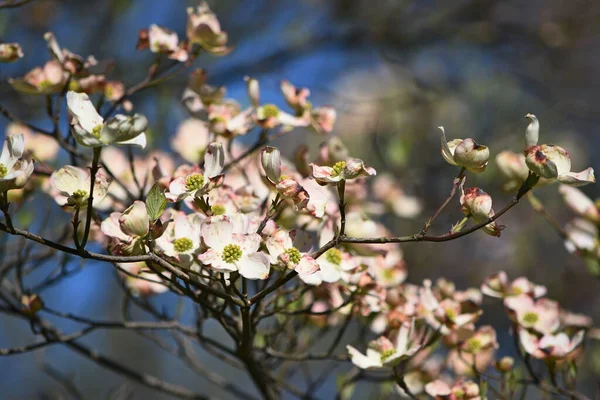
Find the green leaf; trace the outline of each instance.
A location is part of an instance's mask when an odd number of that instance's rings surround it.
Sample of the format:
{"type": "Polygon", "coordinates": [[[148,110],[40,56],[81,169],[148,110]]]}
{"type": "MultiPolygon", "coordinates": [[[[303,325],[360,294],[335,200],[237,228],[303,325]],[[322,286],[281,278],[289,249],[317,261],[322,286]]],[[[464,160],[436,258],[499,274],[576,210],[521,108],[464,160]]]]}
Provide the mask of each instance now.
{"type": "Polygon", "coordinates": [[[155,183],[148,194],[146,198],[146,207],[150,220],[153,221],[157,220],[163,213],[166,208],[167,202],[166,196],[164,194],[158,183],[155,183]]]}

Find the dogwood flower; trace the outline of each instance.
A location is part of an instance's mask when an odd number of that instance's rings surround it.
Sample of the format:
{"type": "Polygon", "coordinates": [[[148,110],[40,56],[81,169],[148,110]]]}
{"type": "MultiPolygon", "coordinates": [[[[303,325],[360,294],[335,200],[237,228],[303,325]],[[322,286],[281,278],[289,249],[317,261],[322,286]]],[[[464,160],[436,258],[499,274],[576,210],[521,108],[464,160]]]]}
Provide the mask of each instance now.
{"type": "MultiPolygon", "coordinates": [[[[462,207],[462,212],[466,215],[472,217],[476,223],[484,222],[495,215],[494,211],[492,208],[492,200],[491,196],[479,188],[476,187],[465,189],[461,185],[461,190],[462,194],[460,198],[460,203],[462,207]]],[[[492,236],[500,237],[503,226],[499,225],[494,221],[481,228],[484,232],[492,236]]]]}
{"type": "Polygon", "coordinates": [[[340,161],[334,164],[333,167],[325,166],[319,166],[313,163],[310,164],[311,171],[311,175],[319,184],[324,185],[338,182],[342,180],[350,180],[365,176],[375,176],[376,172],[374,168],[365,166],[362,160],[356,158],[352,158],[347,161],[340,161]]]}
{"type": "Polygon", "coordinates": [[[284,98],[286,102],[291,108],[295,110],[297,114],[302,114],[306,108],[310,108],[311,105],[307,98],[310,96],[310,90],[307,88],[299,88],[295,86],[286,80],[282,80],[280,84],[280,88],[283,94],[284,98]]]}
{"type": "Polygon", "coordinates": [[[73,136],[80,145],[88,147],[99,147],[112,144],[123,145],[135,145],[145,148],[146,144],[146,136],[144,132],[148,123],[147,118],[140,114],[135,114],[131,117],[119,114],[105,121],[98,113],[87,94],[70,91],[67,94],[67,103],[69,110],[74,117],[71,123],[73,127],[73,136]]]}
{"type": "Polygon", "coordinates": [[[598,246],[598,229],[597,224],[593,223],[588,220],[580,218],[577,218],[565,225],[565,232],[567,236],[564,243],[566,248],[569,253],[574,253],[579,251],[588,252],[593,256],[597,252],[598,246]]]}
{"type": "Polygon", "coordinates": [[[490,153],[488,147],[477,143],[472,138],[464,139],[455,139],[449,142],[446,139],[444,127],[440,126],[439,128],[441,132],[441,152],[443,157],[449,164],[462,167],[472,172],[477,173],[483,172],[487,166],[490,153]]]}
{"type": "MultiPolygon", "coordinates": [[[[58,204],[80,208],[86,207],[89,199],[90,181],[91,178],[89,170],[68,165],[62,167],[51,175],[51,181],[54,187],[63,197],[59,197],[55,198],[58,204]]],[[[93,205],[95,206],[103,200],[107,193],[110,183],[110,179],[100,172],[97,172],[95,179],[93,193],[93,205]]]]}
{"type": "Polygon", "coordinates": [[[0,62],[8,63],[16,61],[23,57],[23,52],[20,45],[17,43],[2,43],[0,46],[0,62]]]}
{"type": "Polygon", "coordinates": [[[337,112],[333,107],[327,106],[322,107],[318,107],[313,109],[310,114],[311,118],[310,125],[314,132],[321,135],[324,135],[332,132],[337,118],[337,112]]]}
{"type": "Polygon", "coordinates": [[[280,125],[283,125],[287,128],[309,126],[309,121],[303,117],[297,117],[280,110],[275,104],[266,104],[255,109],[254,117],[258,125],[266,129],[271,129],[280,125]]]}
{"type": "Polygon", "coordinates": [[[505,298],[504,303],[506,307],[511,313],[516,322],[524,328],[531,329],[543,334],[547,333],[550,334],[556,331],[560,324],[559,315],[559,308],[557,303],[551,300],[544,298],[536,300],[525,294],[505,298]]]}
{"type": "Polygon", "coordinates": [[[149,228],[150,222],[145,203],[141,201],[135,201],[133,205],[127,208],[123,213],[115,212],[111,213],[109,217],[102,222],[101,227],[102,233],[113,239],[110,247],[113,254],[118,254],[137,255],[146,253],[145,239],[149,232],[149,228]]]}
{"type": "Polygon", "coordinates": [[[144,29],[139,32],[138,41],[136,48],[138,50],[149,48],[151,52],[164,54],[168,56],[168,58],[183,62],[187,61],[189,56],[184,42],[180,44],[177,33],[155,24],[152,24],[149,29],[144,29]]]}
{"type": "Polygon", "coordinates": [[[207,148],[204,158],[204,173],[194,171],[184,177],[179,177],[173,180],[169,186],[169,190],[165,194],[170,201],[177,202],[189,197],[194,198],[199,198],[213,189],[221,185],[223,181],[223,174],[221,174],[224,164],[224,151],[221,143],[213,142],[207,148]]]}
{"type": "Polygon", "coordinates": [[[309,276],[300,276],[307,283],[313,285],[318,285],[324,282],[334,283],[344,278],[345,274],[356,269],[359,265],[357,259],[350,254],[337,248],[333,248],[324,253],[324,254],[316,260],[319,266],[319,271],[309,276]]]}
{"type": "Polygon", "coordinates": [[[266,279],[269,274],[269,257],[264,253],[258,251],[260,246],[261,238],[259,234],[253,233],[246,234],[234,233],[234,225],[230,217],[222,215],[210,217],[202,225],[202,238],[208,249],[203,253],[199,255],[199,261],[222,273],[238,272],[247,279],[266,279]]]}
{"type": "Polygon", "coordinates": [[[387,338],[383,336],[376,340],[370,342],[365,355],[352,346],[347,345],[347,350],[350,355],[353,364],[362,369],[373,369],[392,368],[403,360],[411,357],[423,347],[417,343],[410,343],[413,326],[411,325],[402,324],[399,330],[395,341],[396,346],[387,338]]]}
{"type": "Polygon", "coordinates": [[[188,38],[190,42],[198,44],[205,50],[218,55],[224,55],[232,51],[227,46],[228,36],[226,32],[222,30],[219,22],[216,16],[210,9],[207,3],[202,1],[199,6],[195,9],[191,7],[187,9],[188,17],[186,31],[188,38]]]}
{"type": "Polygon", "coordinates": [[[204,220],[204,215],[197,213],[187,215],[182,212],[174,214],[173,222],[170,223],[163,235],[156,240],[156,246],[166,255],[174,258],[184,265],[189,266],[193,263],[200,248],[201,242],[200,238],[202,221],[204,220]]]}
{"type": "Polygon", "coordinates": [[[575,186],[580,186],[595,182],[594,169],[590,168],[577,173],[571,171],[571,161],[569,155],[565,149],[559,146],[545,144],[537,145],[539,127],[539,123],[534,114],[528,114],[525,116],[531,120],[526,132],[526,141],[528,146],[525,150],[526,159],[526,163],[530,170],[541,177],[551,180],[555,180],[564,184],[575,186]]]}
{"type": "Polygon", "coordinates": [[[578,215],[596,223],[600,222],[600,211],[595,203],[580,190],[577,188],[566,185],[560,185],[559,192],[563,197],[563,199],[568,207],[578,215]]]}
{"type": "Polygon", "coordinates": [[[20,92],[28,94],[53,94],[62,91],[67,80],[67,76],[60,62],[53,60],[48,62],[42,67],[37,67],[30,71],[22,78],[8,80],[14,89],[20,92]]]}
{"type": "Polygon", "coordinates": [[[540,297],[546,294],[547,290],[546,287],[539,285],[533,283],[524,277],[520,277],[511,282],[504,271],[501,271],[486,278],[481,286],[481,292],[486,295],[491,297],[502,298],[513,296],[517,296],[522,294],[526,294],[534,298],[540,297]]]}
{"type": "Polygon", "coordinates": [[[0,193],[5,193],[12,189],[19,189],[24,187],[27,181],[33,172],[34,167],[33,163],[22,158],[25,147],[25,139],[23,134],[15,134],[6,137],[0,157],[0,193]]]}
{"type": "Polygon", "coordinates": [[[584,331],[580,329],[571,339],[566,333],[562,332],[555,334],[544,334],[541,338],[525,329],[520,328],[518,332],[520,344],[526,352],[535,358],[542,359],[560,360],[565,358],[580,346],[584,338],[584,331]]]}
{"type": "Polygon", "coordinates": [[[319,263],[306,253],[300,250],[301,246],[295,243],[296,237],[296,231],[292,231],[288,232],[280,229],[266,239],[265,244],[269,253],[270,259],[270,264],[275,265],[280,264],[294,270],[300,274],[307,275],[315,273],[319,268],[319,263]]]}
{"type": "Polygon", "coordinates": [[[507,180],[503,187],[507,191],[513,190],[519,187],[527,178],[529,174],[529,169],[526,163],[525,157],[523,154],[505,150],[496,155],[495,161],[499,171],[507,180]]]}

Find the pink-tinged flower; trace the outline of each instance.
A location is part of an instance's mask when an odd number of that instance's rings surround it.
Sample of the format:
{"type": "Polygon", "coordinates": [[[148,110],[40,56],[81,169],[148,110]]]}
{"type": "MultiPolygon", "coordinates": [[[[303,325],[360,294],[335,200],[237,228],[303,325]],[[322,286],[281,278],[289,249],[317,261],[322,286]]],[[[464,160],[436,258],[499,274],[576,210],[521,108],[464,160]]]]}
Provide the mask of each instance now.
{"type": "Polygon", "coordinates": [[[559,308],[557,303],[545,298],[535,300],[525,294],[508,297],[504,299],[505,307],[509,310],[512,317],[520,326],[528,329],[532,329],[543,334],[550,334],[556,331],[560,325],[559,314],[559,308]]]}
{"type": "Polygon", "coordinates": [[[299,88],[295,86],[286,80],[281,80],[280,87],[286,102],[290,107],[296,111],[297,115],[303,113],[306,109],[312,107],[308,99],[311,91],[307,88],[299,88]]]}
{"type": "Polygon", "coordinates": [[[286,128],[301,127],[309,126],[309,121],[303,117],[297,117],[282,111],[274,104],[266,104],[255,109],[254,117],[258,125],[266,129],[271,129],[276,127],[282,125],[286,128]]]}
{"type": "Polygon", "coordinates": [[[584,331],[580,329],[571,339],[566,333],[562,332],[555,334],[544,334],[541,338],[525,329],[519,328],[518,332],[520,344],[527,353],[536,358],[541,359],[561,360],[567,357],[583,343],[584,331]]]}
{"type": "Polygon", "coordinates": [[[24,152],[35,160],[44,162],[54,160],[60,148],[56,140],[53,138],[43,134],[36,133],[26,126],[16,123],[11,123],[7,126],[6,133],[6,137],[18,134],[22,134],[26,143],[28,144],[28,148],[24,152]]]}
{"type": "Polygon", "coordinates": [[[209,105],[208,111],[209,129],[216,134],[227,138],[244,135],[249,131],[252,126],[252,115],[253,109],[251,108],[242,111],[238,103],[231,100],[227,100],[222,103],[209,105]]]}
{"type": "Polygon", "coordinates": [[[260,87],[259,82],[257,79],[246,76],[244,79],[246,83],[247,93],[249,99],[252,107],[256,108],[259,107],[260,101],[260,87]]]}
{"type": "Polygon", "coordinates": [[[423,287],[419,288],[419,297],[420,301],[419,308],[419,312],[433,329],[438,330],[444,335],[448,335],[454,330],[476,321],[483,312],[476,308],[463,309],[460,303],[450,298],[439,300],[432,290],[431,285],[431,281],[425,280],[423,287]]]}
{"type": "MultiPolygon", "coordinates": [[[[492,200],[491,196],[479,188],[474,187],[464,190],[461,185],[461,190],[462,194],[460,198],[460,202],[462,207],[462,211],[466,216],[471,216],[476,223],[482,223],[495,215],[494,211],[492,208],[492,200]]],[[[497,224],[493,221],[482,228],[484,232],[492,236],[501,237],[501,232],[504,227],[497,224]]]]}
{"type": "Polygon", "coordinates": [[[327,188],[323,187],[314,180],[307,178],[298,181],[307,192],[309,196],[309,200],[306,206],[306,210],[315,218],[322,218],[325,214],[328,204],[334,204],[336,200],[332,200],[332,193],[327,188]]]}
{"type": "Polygon", "coordinates": [[[21,46],[17,43],[2,43],[0,46],[0,62],[8,63],[16,61],[24,56],[21,46]]]}
{"type": "Polygon", "coordinates": [[[347,350],[350,355],[353,364],[362,369],[373,369],[392,368],[402,361],[411,357],[423,347],[416,341],[411,343],[413,327],[414,322],[409,325],[402,324],[395,339],[395,345],[387,338],[383,336],[376,340],[370,342],[365,355],[352,346],[348,345],[347,350]]]}
{"type": "Polygon", "coordinates": [[[224,151],[221,143],[213,142],[208,147],[204,157],[204,173],[194,171],[184,177],[179,177],[175,179],[170,183],[168,192],[165,193],[168,200],[175,202],[180,201],[188,197],[193,198],[200,198],[211,190],[221,185],[223,181],[223,174],[221,174],[224,164],[224,151]]]}
{"type": "Polygon", "coordinates": [[[134,204],[122,213],[116,212],[111,213],[109,217],[103,221],[100,227],[103,234],[110,238],[109,248],[113,254],[136,255],[145,254],[147,250],[145,243],[146,234],[148,234],[150,221],[143,202],[137,200],[134,204]]]}
{"type": "Polygon", "coordinates": [[[174,221],[169,224],[163,235],[156,240],[156,246],[168,256],[173,257],[186,266],[190,266],[194,261],[200,249],[201,241],[201,226],[204,216],[197,213],[187,215],[181,212],[176,214],[174,221]]]}
{"type": "Polygon", "coordinates": [[[305,279],[305,283],[318,285],[322,281],[332,283],[337,282],[347,276],[345,274],[356,269],[359,265],[357,259],[349,253],[333,248],[324,253],[317,261],[320,270],[316,273],[311,275],[310,278],[305,279]]]}
{"type": "Polygon", "coordinates": [[[569,253],[584,252],[588,252],[594,254],[598,248],[598,229],[596,224],[581,218],[577,218],[566,225],[565,230],[567,237],[564,243],[566,248],[569,253]]]}
{"type": "Polygon", "coordinates": [[[86,77],[89,73],[88,68],[98,65],[98,62],[92,55],[84,59],[82,56],[73,53],[67,49],[60,47],[53,33],[51,32],[44,33],[44,38],[47,43],[47,46],[53,58],[60,63],[64,70],[71,74],[75,78],[86,77]]]}
{"type": "Polygon", "coordinates": [[[191,7],[187,9],[188,17],[186,31],[188,38],[191,43],[199,44],[203,49],[217,55],[224,55],[230,52],[231,48],[227,47],[228,36],[226,32],[222,30],[219,22],[216,16],[210,9],[207,3],[202,1],[199,6],[195,9],[191,7]]]}
{"type": "Polygon", "coordinates": [[[473,326],[465,329],[465,337],[459,339],[458,347],[451,350],[448,356],[447,362],[457,375],[474,375],[473,366],[479,371],[487,370],[494,360],[494,354],[498,346],[495,329],[490,326],[483,326],[474,331],[473,326]]]}
{"type": "Polygon", "coordinates": [[[390,209],[394,214],[402,218],[413,218],[419,215],[423,208],[423,202],[418,198],[413,196],[407,195],[395,179],[389,174],[383,174],[376,177],[373,183],[373,193],[376,198],[384,203],[386,207],[390,209]]]}
{"type": "Polygon", "coordinates": [[[153,24],[152,24],[149,29],[144,29],[139,32],[136,48],[138,50],[149,48],[151,52],[156,53],[168,55],[168,58],[183,62],[188,61],[189,55],[185,43],[180,43],[177,33],[169,29],[153,24]]]}
{"type": "Polygon", "coordinates": [[[425,392],[431,396],[436,399],[443,399],[448,397],[452,393],[450,385],[439,379],[430,382],[425,385],[425,392]]]}
{"type": "Polygon", "coordinates": [[[481,286],[482,293],[491,297],[502,298],[524,294],[531,296],[533,298],[538,298],[546,294],[547,290],[544,286],[535,284],[531,282],[525,277],[520,277],[511,282],[504,271],[501,271],[486,278],[481,286]]]}
{"type": "Polygon", "coordinates": [[[384,255],[381,254],[362,258],[362,263],[367,265],[369,274],[374,278],[377,285],[385,288],[396,287],[406,280],[407,275],[406,264],[402,257],[402,253],[398,247],[389,251],[384,255]]]}
{"type": "Polygon", "coordinates": [[[25,138],[23,134],[15,134],[6,137],[0,157],[0,193],[5,193],[12,189],[20,189],[24,187],[27,181],[33,172],[34,166],[32,162],[22,158],[25,148],[25,138]]]}
{"type": "Polygon", "coordinates": [[[526,163],[530,170],[539,176],[551,180],[555,180],[567,185],[574,186],[580,186],[595,182],[594,170],[591,167],[579,173],[571,172],[571,161],[568,152],[563,148],[559,146],[543,144],[537,145],[539,134],[539,122],[535,116],[531,114],[526,115],[531,121],[526,131],[526,142],[528,147],[525,149],[526,163]]]}
{"type": "MultiPolygon", "coordinates": [[[[161,294],[168,291],[168,287],[157,274],[148,269],[146,263],[142,262],[135,263],[118,263],[117,265],[123,270],[127,271],[129,273],[120,272],[128,289],[131,291],[134,296],[144,297],[161,294]]],[[[168,279],[172,275],[168,272],[161,272],[168,279]]]]}
{"type": "Polygon", "coordinates": [[[137,145],[143,148],[146,146],[146,136],[144,132],[148,123],[147,118],[140,114],[135,114],[131,117],[119,114],[105,121],[98,113],[87,94],[70,91],[67,94],[67,104],[70,112],[74,117],[71,122],[73,136],[80,145],[88,147],[99,147],[112,144],[121,145],[137,145]]]}
{"type": "Polygon", "coordinates": [[[29,72],[22,78],[9,80],[10,83],[15,90],[28,94],[53,94],[62,91],[67,81],[67,75],[62,66],[58,61],[53,60],[48,62],[42,67],[35,68],[29,72]]]}
{"type": "Polygon", "coordinates": [[[275,185],[275,188],[281,196],[285,199],[291,200],[294,204],[296,210],[300,210],[306,208],[309,202],[310,197],[307,191],[295,180],[290,178],[286,178],[281,180],[280,182],[275,185]]]}
{"type": "Polygon", "coordinates": [[[565,185],[560,185],[559,190],[562,195],[565,202],[568,207],[579,216],[583,217],[595,223],[600,222],[600,211],[594,202],[579,189],[565,185]]]}
{"type": "Polygon", "coordinates": [[[507,191],[515,190],[526,180],[529,174],[529,168],[528,168],[523,154],[505,150],[496,155],[495,160],[499,171],[507,180],[503,187],[507,191]]]}
{"type": "Polygon", "coordinates": [[[542,144],[537,146],[532,146],[526,149],[526,163],[530,170],[541,177],[551,180],[555,180],[564,184],[574,186],[581,186],[595,182],[594,169],[590,168],[578,173],[571,172],[571,160],[566,150],[559,146],[542,144]]]}
{"type": "Polygon", "coordinates": [[[440,126],[439,128],[441,132],[441,153],[446,162],[452,165],[463,167],[472,172],[479,173],[484,171],[488,163],[489,155],[489,151],[488,147],[477,143],[471,138],[465,139],[455,139],[449,142],[446,139],[444,127],[440,126]]]}
{"type": "Polygon", "coordinates": [[[328,106],[314,108],[310,113],[311,119],[310,124],[311,128],[318,134],[325,135],[332,132],[337,118],[337,114],[336,110],[332,107],[328,106]]]}
{"type": "Polygon", "coordinates": [[[315,273],[319,268],[317,261],[301,250],[304,246],[300,243],[300,239],[296,240],[296,231],[292,231],[288,232],[280,229],[273,234],[266,238],[265,242],[270,258],[270,264],[275,265],[279,264],[288,268],[293,269],[301,275],[310,275],[315,273]]]}
{"type": "Polygon", "coordinates": [[[234,233],[234,225],[228,216],[213,216],[202,223],[202,238],[208,249],[203,253],[199,255],[199,259],[204,265],[208,265],[217,271],[223,273],[238,272],[247,279],[266,279],[269,275],[270,264],[268,255],[258,251],[260,246],[261,238],[259,234],[253,233],[248,234],[234,233]]]}
{"type": "Polygon", "coordinates": [[[195,119],[187,119],[180,124],[174,137],[171,141],[171,147],[187,161],[195,164],[199,162],[204,155],[209,143],[209,138],[210,134],[207,126],[205,122],[195,119]]]}
{"type": "MultiPolygon", "coordinates": [[[[54,172],[51,176],[51,181],[54,187],[63,197],[59,197],[55,198],[58,204],[80,208],[86,207],[88,202],[91,176],[89,170],[73,166],[67,165],[54,172]]],[[[97,172],[95,179],[93,197],[93,205],[95,206],[103,200],[107,193],[110,183],[110,179],[101,172],[97,172]]]]}
{"type": "Polygon", "coordinates": [[[365,166],[363,160],[352,158],[347,161],[338,161],[333,167],[325,166],[319,166],[313,163],[310,164],[311,170],[311,176],[320,184],[324,185],[338,182],[342,180],[352,180],[360,177],[375,176],[376,172],[374,168],[365,166]]]}

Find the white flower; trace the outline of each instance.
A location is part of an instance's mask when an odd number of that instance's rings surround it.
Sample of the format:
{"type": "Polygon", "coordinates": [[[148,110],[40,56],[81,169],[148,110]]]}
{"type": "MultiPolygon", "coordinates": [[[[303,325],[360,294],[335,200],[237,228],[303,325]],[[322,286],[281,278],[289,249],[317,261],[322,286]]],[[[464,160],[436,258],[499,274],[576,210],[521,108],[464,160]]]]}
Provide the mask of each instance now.
{"type": "Polygon", "coordinates": [[[300,251],[301,245],[297,243],[299,241],[295,231],[288,232],[283,230],[279,230],[267,238],[265,242],[267,249],[269,252],[271,264],[282,264],[302,275],[311,275],[318,271],[319,267],[318,262],[304,252],[300,251]]]}
{"type": "MultiPolygon", "coordinates": [[[[58,204],[77,207],[83,207],[87,206],[89,196],[90,184],[90,172],[82,168],[67,165],[54,172],[51,176],[51,181],[56,190],[65,198],[59,197],[55,198],[58,204]]],[[[98,172],[95,178],[93,198],[93,205],[95,206],[103,200],[107,193],[110,182],[109,178],[98,172]]]]}
{"type": "Polygon", "coordinates": [[[23,188],[33,171],[34,167],[33,163],[22,158],[24,150],[25,140],[23,134],[9,135],[5,140],[0,158],[0,193],[4,193],[9,190],[23,188]]]}
{"type": "Polygon", "coordinates": [[[387,367],[392,367],[396,365],[401,361],[414,355],[422,346],[417,343],[410,344],[410,338],[413,327],[402,324],[397,336],[395,347],[390,340],[383,336],[376,340],[370,342],[365,355],[353,347],[348,344],[347,349],[350,355],[352,363],[362,369],[379,369],[387,367]]]}
{"type": "Polygon", "coordinates": [[[446,162],[452,165],[463,167],[472,172],[477,173],[483,172],[487,165],[489,157],[489,151],[488,147],[477,143],[471,138],[465,139],[455,139],[449,142],[446,140],[444,127],[440,126],[439,128],[441,132],[441,153],[446,162]]]}
{"type": "Polygon", "coordinates": [[[187,215],[185,213],[179,212],[175,217],[173,222],[169,224],[164,234],[156,240],[156,245],[167,255],[176,259],[184,265],[189,266],[193,263],[196,254],[200,248],[201,240],[200,242],[201,226],[204,216],[198,213],[187,215]]]}
{"type": "Polygon", "coordinates": [[[70,112],[75,117],[72,122],[73,128],[73,133],[76,140],[80,145],[88,147],[99,147],[111,144],[124,145],[137,145],[143,148],[146,146],[146,136],[144,132],[147,126],[147,118],[140,114],[135,114],[131,117],[119,114],[105,121],[98,113],[87,94],[70,91],[67,94],[67,104],[70,112]]]}
{"type": "Polygon", "coordinates": [[[248,279],[266,279],[269,275],[269,257],[265,254],[258,251],[260,246],[261,238],[259,234],[253,233],[248,234],[234,233],[234,225],[229,217],[225,216],[214,216],[204,221],[202,225],[202,237],[205,243],[209,248],[199,256],[200,261],[205,265],[209,265],[214,269],[220,272],[227,273],[238,271],[244,277],[248,279]]]}

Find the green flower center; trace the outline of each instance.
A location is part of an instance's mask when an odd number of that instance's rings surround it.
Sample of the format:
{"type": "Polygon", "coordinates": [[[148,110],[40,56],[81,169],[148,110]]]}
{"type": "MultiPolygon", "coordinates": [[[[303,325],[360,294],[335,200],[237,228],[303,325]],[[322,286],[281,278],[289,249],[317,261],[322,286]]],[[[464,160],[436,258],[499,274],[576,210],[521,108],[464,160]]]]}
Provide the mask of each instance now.
{"type": "Polygon", "coordinates": [[[539,321],[539,317],[536,313],[532,312],[528,312],[523,315],[523,321],[529,324],[534,324],[539,321]]]}
{"type": "Polygon", "coordinates": [[[0,163],[0,178],[4,178],[8,172],[8,170],[6,166],[4,164],[0,163]]]}
{"type": "Polygon", "coordinates": [[[240,260],[242,256],[242,251],[240,247],[240,246],[234,244],[230,244],[226,246],[225,246],[222,253],[222,260],[228,263],[232,263],[240,260]]]}
{"type": "Polygon", "coordinates": [[[215,204],[211,206],[211,210],[213,215],[224,215],[226,212],[226,207],[220,204],[215,204]]]}
{"type": "Polygon", "coordinates": [[[178,238],[173,241],[173,245],[176,252],[181,253],[191,250],[193,246],[193,243],[191,239],[187,238],[178,238]]]}
{"type": "Polygon", "coordinates": [[[203,187],[204,185],[205,179],[203,175],[199,174],[193,174],[186,179],[186,188],[191,191],[192,190],[197,190],[203,187]]]}
{"type": "Polygon", "coordinates": [[[91,134],[97,138],[100,138],[100,134],[103,126],[104,125],[100,124],[96,126],[92,129],[92,130],[91,134]]]}
{"type": "Polygon", "coordinates": [[[381,361],[384,362],[389,358],[396,353],[396,350],[394,349],[390,349],[383,351],[381,354],[381,361]]]}
{"type": "Polygon", "coordinates": [[[263,119],[267,119],[272,117],[275,118],[279,115],[279,110],[277,106],[273,104],[267,104],[262,107],[263,114],[263,119]]]}
{"type": "Polygon", "coordinates": [[[466,350],[470,353],[476,353],[480,351],[483,346],[483,345],[480,339],[474,337],[469,339],[468,339],[466,343],[466,350]]]}
{"type": "Polygon", "coordinates": [[[88,192],[84,190],[80,189],[77,189],[72,195],[73,198],[80,199],[84,198],[88,196],[88,192]]]}
{"type": "Polygon", "coordinates": [[[39,83],[39,87],[42,91],[43,90],[50,88],[52,85],[52,84],[49,80],[44,80],[39,83]]]}
{"type": "Polygon", "coordinates": [[[340,264],[342,260],[342,256],[341,252],[337,249],[331,249],[327,251],[326,256],[326,260],[331,263],[335,265],[340,265],[340,264]]]}
{"type": "Polygon", "coordinates": [[[285,254],[289,255],[290,262],[293,264],[297,264],[300,262],[301,256],[300,252],[297,248],[293,247],[285,250],[285,254]]]}
{"type": "Polygon", "coordinates": [[[339,176],[342,172],[344,169],[346,165],[346,162],[344,161],[340,161],[336,163],[332,167],[334,171],[334,176],[339,176]]]}
{"type": "Polygon", "coordinates": [[[455,320],[457,315],[455,310],[449,307],[445,309],[445,312],[447,317],[450,321],[454,321],[455,320]]]}

